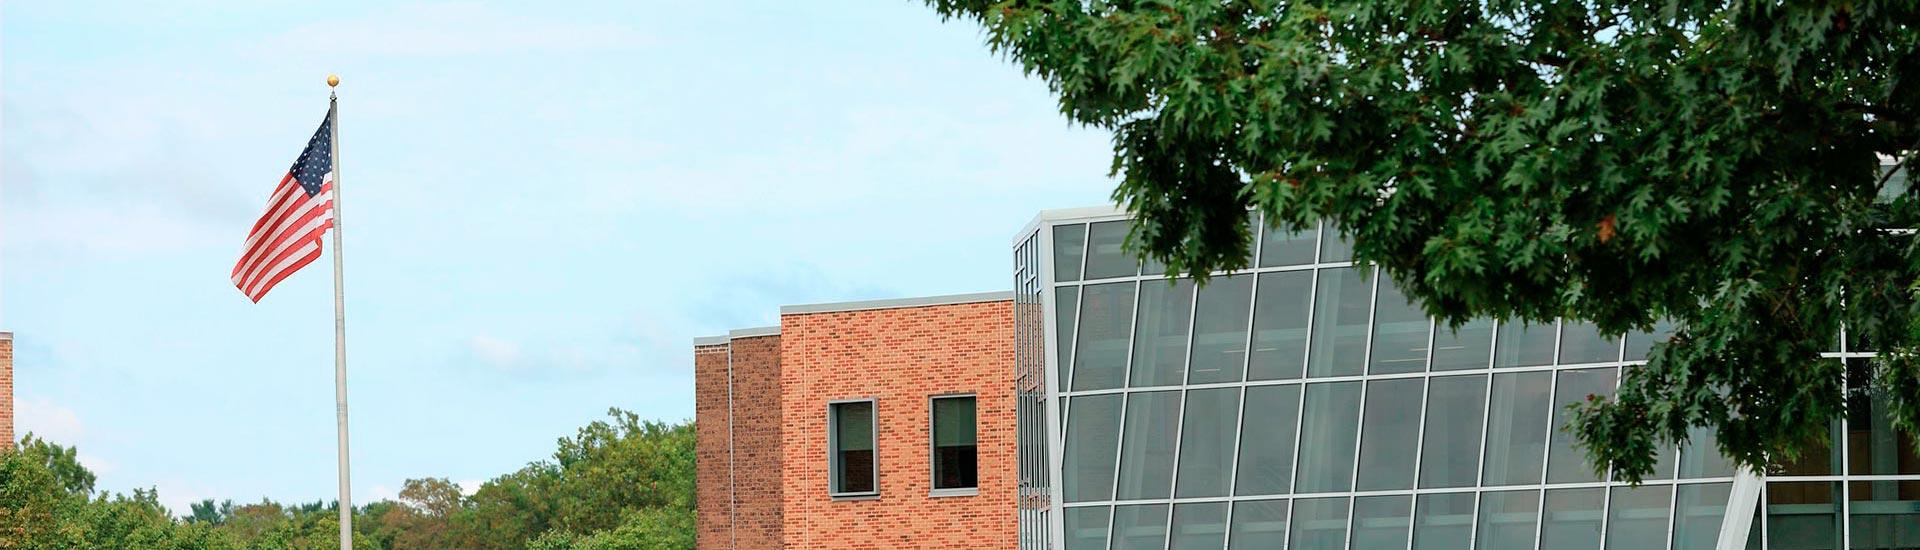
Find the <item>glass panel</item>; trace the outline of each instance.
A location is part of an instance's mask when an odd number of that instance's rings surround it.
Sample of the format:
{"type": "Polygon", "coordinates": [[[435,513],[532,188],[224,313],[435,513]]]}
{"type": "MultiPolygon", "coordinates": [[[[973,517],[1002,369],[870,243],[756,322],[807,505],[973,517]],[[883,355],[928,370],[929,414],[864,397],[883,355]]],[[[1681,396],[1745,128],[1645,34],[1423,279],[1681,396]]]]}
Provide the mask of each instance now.
{"type": "Polygon", "coordinates": [[[1165,547],[1167,534],[1168,504],[1115,506],[1112,545],[1113,550],[1138,550],[1161,549],[1165,547]]]}
{"type": "Polygon", "coordinates": [[[1071,397],[1064,451],[1062,489],[1063,498],[1069,502],[1108,500],[1112,497],[1122,402],[1121,394],[1071,397]]]}
{"type": "Polygon", "coordinates": [[[1234,550],[1261,550],[1285,548],[1290,503],[1285,500],[1260,500],[1234,502],[1230,538],[1230,548],[1234,550]]]}
{"type": "Polygon", "coordinates": [[[876,491],[874,443],[873,405],[870,401],[849,403],[837,403],[830,406],[833,418],[833,477],[832,492],[836,494],[872,493],[876,491]]]}
{"type": "Polygon", "coordinates": [[[933,399],[934,489],[961,488],[977,488],[976,400],[973,396],[933,399]]]}
{"type": "Polygon", "coordinates": [[[1639,332],[1629,333],[1626,339],[1624,361],[1642,361],[1647,359],[1655,342],[1663,342],[1670,338],[1674,330],[1674,326],[1670,321],[1663,319],[1654,323],[1653,332],[1639,332]]]}
{"type": "MultiPolygon", "coordinates": [[[[1716,546],[1721,525],[1725,515],[1731,487],[1730,483],[1680,485],[1677,489],[1673,540],[1674,550],[1713,550],[1716,546]]],[[[1755,524],[1753,528],[1756,533],[1759,526],[1755,524]]]]}
{"type": "Polygon", "coordinates": [[[1596,550],[1600,548],[1602,531],[1602,515],[1606,496],[1604,488],[1585,488],[1581,489],[1558,489],[1545,491],[1541,549],[1596,550]]]}
{"type": "Polygon", "coordinates": [[[1056,352],[1056,364],[1058,384],[1062,387],[1067,387],[1070,371],[1068,367],[1071,363],[1074,334],[1078,311],[1078,299],[1080,287],[1074,286],[1062,286],[1055,289],[1055,302],[1056,328],[1055,332],[1056,352]]]}
{"type": "Polygon", "coordinates": [[[1436,377],[1430,380],[1428,401],[1426,405],[1424,434],[1421,439],[1419,486],[1423,488],[1472,486],[1477,478],[1481,433],[1486,402],[1487,377],[1483,375],[1436,377]]]}
{"type": "Polygon", "coordinates": [[[1091,224],[1088,256],[1086,260],[1085,279],[1095,279],[1135,275],[1139,266],[1138,259],[1124,249],[1124,243],[1130,227],[1130,222],[1123,220],[1091,224]]]}
{"type": "Polygon", "coordinates": [[[1253,348],[1249,365],[1248,380],[1296,379],[1301,377],[1305,358],[1313,275],[1310,271],[1264,273],[1259,275],[1254,317],[1253,348]]]}
{"type": "Polygon", "coordinates": [[[1129,393],[1120,458],[1120,473],[1116,496],[1116,500],[1167,498],[1171,489],[1175,442],[1181,402],[1180,391],[1129,393]]]}
{"type": "Polygon", "coordinates": [[[1398,549],[1407,547],[1410,527],[1411,497],[1406,495],[1356,497],[1353,508],[1352,547],[1358,549],[1398,549]]]}
{"type": "Polygon", "coordinates": [[[1689,432],[1689,440],[1682,450],[1679,463],[1680,477],[1685,478],[1730,477],[1736,472],[1733,463],[1724,456],[1717,447],[1717,437],[1714,430],[1708,427],[1690,427],[1689,432]]]}
{"type": "Polygon", "coordinates": [[[1302,493],[1345,491],[1350,489],[1355,462],[1354,447],[1357,434],[1361,387],[1360,381],[1308,385],[1305,394],[1304,410],[1299,447],[1301,450],[1295,492],[1302,493]]]}
{"type": "Polygon", "coordinates": [[[1348,499],[1344,497],[1305,499],[1296,501],[1293,520],[1293,527],[1288,548],[1295,550],[1341,550],[1345,549],[1348,511],[1348,499]]]}
{"type": "Polygon", "coordinates": [[[1362,268],[1337,268],[1321,270],[1316,295],[1311,351],[1307,370],[1309,377],[1341,376],[1362,374],[1364,364],[1372,282],[1365,277],[1362,268]]]}
{"type": "Polygon", "coordinates": [[[1299,231],[1289,231],[1268,226],[1264,230],[1263,240],[1260,253],[1259,265],[1263,267],[1287,265],[1313,264],[1318,231],[1313,226],[1299,231]]]}
{"type": "Polygon", "coordinates": [[[1800,456],[1772,467],[1770,475],[1800,476],[1829,475],[1841,471],[1841,458],[1838,448],[1831,446],[1828,442],[1841,440],[1841,421],[1837,418],[1829,422],[1829,441],[1813,441],[1805,443],[1800,456]]]}
{"type": "Polygon", "coordinates": [[[1109,508],[1104,506],[1064,508],[1063,523],[1067,550],[1106,550],[1109,521],[1109,508]]]}
{"type": "Polygon", "coordinates": [[[1468,550],[1473,527],[1475,499],[1475,493],[1441,493],[1419,495],[1416,510],[1412,550],[1468,550]]]}
{"type": "Polygon", "coordinates": [[[1485,550],[1503,550],[1533,548],[1536,521],[1539,510],[1539,492],[1534,490],[1486,492],[1481,495],[1478,517],[1478,534],[1475,541],[1475,548],[1485,550]]]}
{"type": "Polygon", "coordinates": [[[1920,480],[1902,480],[1898,481],[1854,481],[1850,487],[1851,548],[1892,549],[1909,549],[1920,548],[1920,480]]]}
{"type": "MultiPolygon", "coordinates": [[[[1223,496],[1227,494],[1232,465],[1232,452],[1239,413],[1240,388],[1188,390],[1180,435],[1180,451],[1176,496],[1181,497],[1200,497],[1223,496]]],[[[1267,417],[1260,420],[1264,429],[1272,429],[1267,417]]]]}
{"type": "Polygon", "coordinates": [[[1664,547],[1667,542],[1668,515],[1673,486],[1667,485],[1643,485],[1636,487],[1612,486],[1605,548],[1609,549],[1632,550],[1641,550],[1664,547]]]}
{"type": "Polygon", "coordinates": [[[1357,490],[1407,489],[1413,486],[1414,461],[1419,435],[1419,423],[1424,379],[1375,380],[1367,383],[1368,391],[1363,419],[1362,440],[1357,479],[1357,490]]]}
{"type": "Polygon", "coordinates": [[[1321,262],[1337,262],[1350,261],[1352,257],[1352,250],[1350,238],[1331,224],[1324,224],[1325,228],[1321,236],[1321,247],[1319,255],[1321,262]]]}
{"type": "Polygon", "coordinates": [[[1615,368],[1610,368],[1560,371],[1558,385],[1555,394],[1553,414],[1553,430],[1550,440],[1550,449],[1547,472],[1548,483],[1591,482],[1600,481],[1595,468],[1590,466],[1585,452],[1575,448],[1575,436],[1566,429],[1571,413],[1569,406],[1586,400],[1591,396],[1611,396],[1615,388],[1615,368]]]}
{"type": "Polygon", "coordinates": [[[1174,282],[1156,280],[1142,281],[1135,325],[1129,387],[1180,385],[1185,377],[1187,336],[1192,320],[1194,285],[1190,279],[1180,279],[1174,282]]]}
{"type": "Polygon", "coordinates": [[[1383,278],[1379,284],[1378,295],[1375,299],[1374,331],[1371,346],[1369,373],[1382,374],[1420,372],[1425,370],[1429,334],[1432,324],[1421,308],[1413,303],[1391,278],[1383,278]]]}
{"type": "Polygon", "coordinates": [[[1526,372],[1522,373],[1498,373],[1493,376],[1491,402],[1487,431],[1483,485],[1539,484],[1542,476],[1551,407],[1550,394],[1553,374],[1549,372],[1526,372]]]}
{"type": "Polygon", "coordinates": [[[1124,382],[1134,305],[1135,283],[1111,283],[1085,286],[1079,319],[1080,324],[1074,356],[1074,370],[1071,388],[1076,391],[1117,388],[1124,382]]]}
{"type": "Polygon", "coordinates": [[[1562,365],[1618,361],[1620,353],[1620,338],[1603,335],[1593,323],[1569,321],[1563,324],[1558,363],[1562,365]]]}
{"type": "Polygon", "coordinates": [[[1432,362],[1432,370],[1439,371],[1474,369],[1483,369],[1489,366],[1493,342],[1494,322],[1489,319],[1476,319],[1466,323],[1455,329],[1441,326],[1436,329],[1432,362]]]}
{"type": "Polygon", "coordinates": [[[1848,473],[1858,475],[1879,475],[1920,474],[1920,455],[1916,455],[1916,446],[1912,435],[1893,426],[1891,420],[1891,411],[1884,399],[1877,399],[1873,396],[1868,383],[1872,375],[1871,361],[1867,359],[1847,359],[1849,387],[1847,406],[1848,473]]]}
{"type": "Polygon", "coordinates": [[[1300,386],[1295,385],[1247,387],[1242,423],[1235,491],[1237,495],[1283,494],[1289,491],[1294,460],[1294,448],[1300,402],[1300,386]]]}
{"type": "Polygon", "coordinates": [[[1225,539],[1227,502],[1210,502],[1208,503],[1186,503],[1175,505],[1173,515],[1173,531],[1170,542],[1170,549],[1175,550],[1221,550],[1225,539]]]}
{"type": "Polygon", "coordinates": [[[1517,319],[1510,319],[1499,324],[1494,362],[1495,368],[1546,365],[1553,363],[1555,328],[1553,324],[1533,325],[1517,319]]]}
{"type": "Polygon", "coordinates": [[[1254,277],[1250,275],[1214,277],[1207,285],[1199,289],[1194,321],[1190,383],[1240,382],[1246,358],[1247,332],[1252,299],[1254,277]]]}
{"type": "Polygon", "coordinates": [[[1842,533],[1840,521],[1840,485],[1836,482],[1776,482],[1766,485],[1766,524],[1767,546],[1772,550],[1807,550],[1840,548],[1842,544],[1842,533]]]}
{"type": "Polygon", "coordinates": [[[1075,281],[1079,280],[1086,239],[1086,226],[1081,224],[1053,226],[1053,272],[1055,281],[1075,281]]]}

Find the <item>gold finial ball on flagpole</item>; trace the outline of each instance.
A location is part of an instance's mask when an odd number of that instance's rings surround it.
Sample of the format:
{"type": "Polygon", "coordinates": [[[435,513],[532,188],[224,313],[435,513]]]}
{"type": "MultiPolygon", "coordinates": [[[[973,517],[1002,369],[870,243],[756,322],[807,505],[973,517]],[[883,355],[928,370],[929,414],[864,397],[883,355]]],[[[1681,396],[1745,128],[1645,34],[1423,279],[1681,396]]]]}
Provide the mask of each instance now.
{"type": "Polygon", "coordinates": [[[340,80],[338,76],[333,74],[329,74],[327,78],[327,84],[331,87],[337,87],[340,80]]]}

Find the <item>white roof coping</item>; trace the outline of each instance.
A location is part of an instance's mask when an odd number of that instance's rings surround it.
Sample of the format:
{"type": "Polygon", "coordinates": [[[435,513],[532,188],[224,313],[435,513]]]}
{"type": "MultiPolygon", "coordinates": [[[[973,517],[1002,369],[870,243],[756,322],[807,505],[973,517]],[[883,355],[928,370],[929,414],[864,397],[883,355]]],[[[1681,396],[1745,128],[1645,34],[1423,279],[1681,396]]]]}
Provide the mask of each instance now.
{"type": "Polygon", "coordinates": [[[728,339],[735,339],[755,337],[776,336],[780,334],[780,326],[766,326],[764,327],[757,327],[731,330],[728,334],[728,339]]]}
{"type": "Polygon", "coordinates": [[[875,300],[823,303],[781,306],[781,315],[839,312],[902,308],[960,304],[1011,300],[1013,295],[1012,291],[996,291],[975,293],[875,300]]]}
{"type": "Polygon", "coordinates": [[[730,339],[727,335],[718,335],[714,336],[693,337],[693,345],[697,347],[704,346],[724,345],[729,343],[730,339]]]}

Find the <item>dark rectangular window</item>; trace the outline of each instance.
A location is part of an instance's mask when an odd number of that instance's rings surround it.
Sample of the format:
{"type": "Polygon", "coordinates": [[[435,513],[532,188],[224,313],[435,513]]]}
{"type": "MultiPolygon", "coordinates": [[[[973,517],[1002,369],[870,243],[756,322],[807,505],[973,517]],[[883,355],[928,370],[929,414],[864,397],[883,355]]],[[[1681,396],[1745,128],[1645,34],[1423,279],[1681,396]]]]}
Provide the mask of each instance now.
{"type": "Polygon", "coordinates": [[[831,494],[835,496],[853,496],[877,494],[876,429],[875,407],[872,401],[833,402],[829,406],[829,450],[831,494]]]}
{"type": "Polygon", "coordinates": [[[977,487],[977,455],[976,400],[975,396],[954,396],[950,397],[937,397],[932,400],[932,412],[933,486],[934,490],[957,489],[972,489],[977,487]]]}

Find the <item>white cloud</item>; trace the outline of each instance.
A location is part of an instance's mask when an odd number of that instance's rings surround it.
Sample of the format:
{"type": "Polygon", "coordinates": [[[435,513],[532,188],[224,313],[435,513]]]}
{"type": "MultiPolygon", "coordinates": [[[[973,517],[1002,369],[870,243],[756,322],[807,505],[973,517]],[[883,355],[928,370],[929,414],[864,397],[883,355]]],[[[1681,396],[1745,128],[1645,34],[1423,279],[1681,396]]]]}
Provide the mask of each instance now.
{"type": "Polygon", "coordinates": [[[95,455],[84,452],[79,452],[76,457],[79,462],[90,471],[97,475],[108,475],[118,470],[118,464],[95,455]]]}
{"type": "Polygon", "coordinates": [[[397,492],[387,485],[381,484],[377,484],[368,489],[366,497],[354,499],[359,505],[387,500],[393,500],[397,499],[397,492]]]}
{"type": "Polygon", "coordinates": [[[506,366],[516,363],[520,356],[519,344],[483,335],[472,337],[469,343],[469,349],[477,358],[497,366],[506,366]]]}
{"type": "Polygon", "coordinates": [[[32,433],[38,438],[58,444],[69,446],[77,445],[84,437],[86,432],[85,424],[73,410],[59,405],[46,398],[33,397],[20,400],[16,404],[16,420],[19,434],[32,433]]]}

